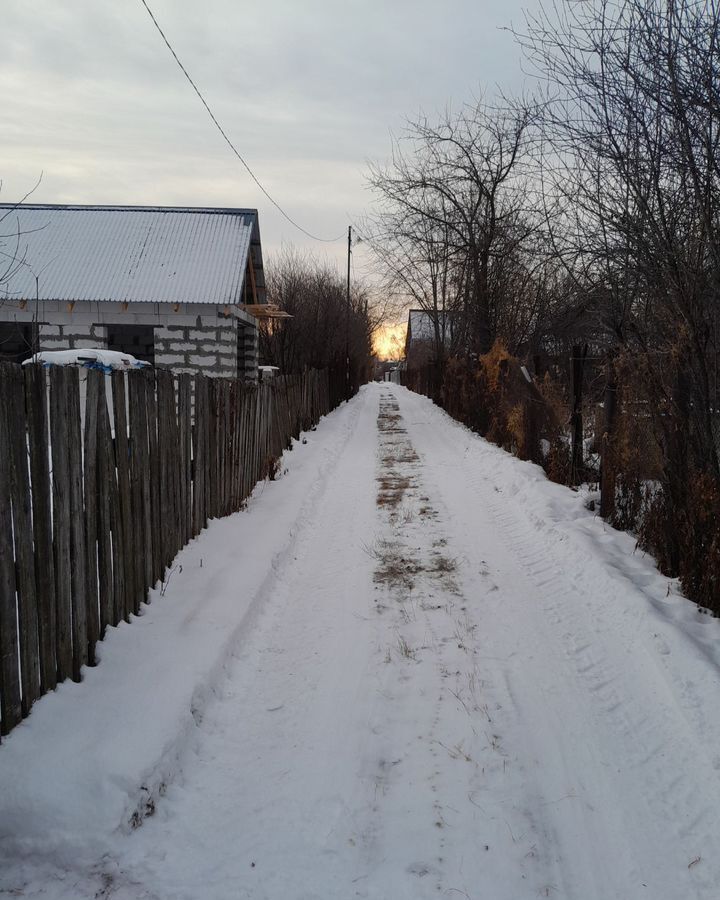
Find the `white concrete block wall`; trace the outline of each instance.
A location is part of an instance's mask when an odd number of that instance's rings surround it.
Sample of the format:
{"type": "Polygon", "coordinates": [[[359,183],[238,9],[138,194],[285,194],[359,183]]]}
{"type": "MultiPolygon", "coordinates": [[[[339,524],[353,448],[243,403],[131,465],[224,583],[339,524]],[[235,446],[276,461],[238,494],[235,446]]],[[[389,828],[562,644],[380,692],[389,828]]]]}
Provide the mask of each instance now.
{"type": "Polygon", "coordinates": [[[160,366],[170,366],[177,371],[179,369],[197,371],[214,376],[237,377],[237,357],[235,353],[227,354],[227,348],[235,346],[237,326],[234,319],[229,318],[220,324],[205,325],[198,323],[194,327],[169,325],[155,327],[155,365],[160,366]]]}
{"type": "Polygon", "coordinates": [[[244,363],[244,371],[238,374],[244,375],[245,379],[256,381],[258,376],[258,367],[259,344],[257,328],[246,327],[242,329],[239,335],[238,342],[242,341],[242,347],[244,363]]]}
{"type": "Polygon", "coordinates": [[[208,375],[257,379],[258,341],[255,320],[241,310],[226,318],[218,309],[198,304],[184,304],[180,310],[164,305],[137,303],[129,306],[125,304],[79,301],[70,309],[67,303],[44,301],[38,311],[30,306],[13,309],[13,321],[32,323],[39,316],[39,350],[54,350],[107,347],[107,327],[115,325],[153,325],[156,365],[172,367],[174,371],[204,372],[208,375]]]}
{"type": "Polygon", "coordinates": [[[74,323],[62,324],[54,324],[40,323],[39,328],[39,350],[60,350],[84,348],[101,349],[106,347],[107,343],[106,326],[74,323]]]}

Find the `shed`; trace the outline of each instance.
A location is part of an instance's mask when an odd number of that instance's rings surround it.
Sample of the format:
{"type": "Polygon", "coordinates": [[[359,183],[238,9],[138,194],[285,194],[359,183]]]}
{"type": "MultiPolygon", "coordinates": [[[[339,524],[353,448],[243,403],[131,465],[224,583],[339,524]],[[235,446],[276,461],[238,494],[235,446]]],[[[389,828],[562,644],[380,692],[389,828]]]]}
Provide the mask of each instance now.
{"type": "Polygon", "coordinates": [[[257,319],[247,310],[260,310],[266,303],[263,263],[257,210],[233,208],[0,204],[0,249],[5,264],[0,264],[0,358],[21,361],[35,351],[86,348],[118,350],[174,371],[257,378],[257,319]]]}

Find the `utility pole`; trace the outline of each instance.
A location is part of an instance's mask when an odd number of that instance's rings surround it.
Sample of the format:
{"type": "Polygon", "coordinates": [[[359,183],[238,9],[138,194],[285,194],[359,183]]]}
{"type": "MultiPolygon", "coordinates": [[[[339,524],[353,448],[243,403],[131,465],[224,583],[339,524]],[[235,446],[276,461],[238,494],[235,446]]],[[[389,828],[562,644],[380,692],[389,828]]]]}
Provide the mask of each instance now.
{"type": "Polygon", "coordinates": [[[346,311],[346,339],[345,343],[346,357],[346,401],[349,401],[351,395],[350,386],[350,367],[349,346],[350,324],[350,279],[351,263],[352,241],[352,227],[348,225],[348,242],[347,265],[346,311]]]}

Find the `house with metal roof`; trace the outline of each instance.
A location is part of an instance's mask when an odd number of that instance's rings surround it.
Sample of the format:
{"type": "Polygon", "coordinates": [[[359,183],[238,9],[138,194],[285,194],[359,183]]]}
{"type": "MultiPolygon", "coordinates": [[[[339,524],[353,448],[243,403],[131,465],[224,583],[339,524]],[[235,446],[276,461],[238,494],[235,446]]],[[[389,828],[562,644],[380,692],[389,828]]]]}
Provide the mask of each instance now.
{"type": "Polygon", "coordinates": [[[263,260],[256,209],[0,204],[0,358],[21,361],[37,350],[92,348],[117,350],[178,372],[200,372],[220,376],[257,377],[257,319],[266,305],[263,260]]]}
{"type": "Polygon", "coordinates": [[[436,329],[437,324],[441,345],[449,350],[452,344],[453,334],[453,315],[449,312],[412,309],[408,311],[408,321],[405,345],[405,368],[420,368],[435,360],[438,354],[438,345],[436,329]]]}

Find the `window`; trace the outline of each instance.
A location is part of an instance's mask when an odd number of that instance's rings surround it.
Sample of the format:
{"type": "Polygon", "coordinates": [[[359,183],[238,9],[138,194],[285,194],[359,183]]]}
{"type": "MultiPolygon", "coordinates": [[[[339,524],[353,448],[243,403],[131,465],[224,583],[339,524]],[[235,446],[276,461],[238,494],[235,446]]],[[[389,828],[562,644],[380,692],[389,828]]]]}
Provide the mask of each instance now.
{"type": "Polygon", "coordinates": [[[0,322],[0,360],[20,363],[32,356],[33,350],[33,328],[32,323],[0,322]]]}
{"type": "Polygon", "coordinates": [[[130,354],[138,359],[154,365],[154,327],[150,325],[113,325],[107,324],[107,349],[130,354]]]}

